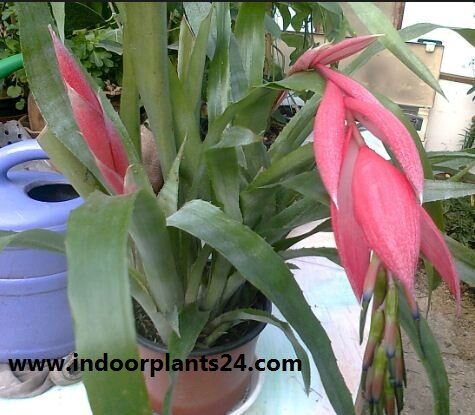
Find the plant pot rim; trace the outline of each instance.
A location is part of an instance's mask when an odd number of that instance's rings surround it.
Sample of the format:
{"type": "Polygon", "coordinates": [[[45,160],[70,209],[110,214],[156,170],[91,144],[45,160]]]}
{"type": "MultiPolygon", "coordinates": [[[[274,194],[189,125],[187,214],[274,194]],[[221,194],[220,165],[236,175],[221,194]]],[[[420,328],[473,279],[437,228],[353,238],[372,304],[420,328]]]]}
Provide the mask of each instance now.
{"type": "MultiPolygon", "coordinates": [[[[255,339],[262,331],[266,327],[267,323],[262,322],[252,321],[255,323],[248,332],[239,338],[222,345],[213,346],[207,349],[193,350],[189,355],[189,357],[196,357],[214,355],[225,353],[239,348],[255,339]]],[[[140,345],[159,353],[167,353],[168,351],[166,346],[152,341],[137,333],[137,340],[140,345]]],[[[271,312],[272,308],[272,302],[263,296],[265,299],[264,311],[271,312]]]]}

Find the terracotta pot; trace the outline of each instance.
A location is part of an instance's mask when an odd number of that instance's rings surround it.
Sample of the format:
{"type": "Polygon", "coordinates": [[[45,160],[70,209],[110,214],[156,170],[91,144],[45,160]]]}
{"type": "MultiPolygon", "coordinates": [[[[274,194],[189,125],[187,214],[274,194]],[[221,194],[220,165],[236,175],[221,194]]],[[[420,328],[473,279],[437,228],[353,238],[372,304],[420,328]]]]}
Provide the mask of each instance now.
{"type": "MultiPolygon", "coordinates": [[[[256,359],[255,352],[258,335],[265,328],[266,323],[256,323],[248,333],[239,339],[223,346],[214,347],[205,351],[197,351],[192,353],[188,359],[195,358],[198,362],[203,355],[209,360],[215,359],[219,367],[223,367],[227,362],[232,371],[203,371],[200,366],[198,371],[179,371],[172,402],[172,415],[225,415],[239,404],[246,395],[251,381],[252,371],[232,368],[239,356],[244,355],[244,362],[248,367],[253,365],[256,359]],[[223,357],[223,354],[232,356],[229,364],[229,357],[223,357]]],[[[168,372],[164,370],[155,372],[154,378],[150,376],[150,370],[145,370],[144,375],[151,404],[154,411],[160,413],[164,397],[169,385],[168,372]]],[[[166,349],[140,336],[138,337],[140,358],[149,359],[159,359],[166,364],[166,349]]]]}

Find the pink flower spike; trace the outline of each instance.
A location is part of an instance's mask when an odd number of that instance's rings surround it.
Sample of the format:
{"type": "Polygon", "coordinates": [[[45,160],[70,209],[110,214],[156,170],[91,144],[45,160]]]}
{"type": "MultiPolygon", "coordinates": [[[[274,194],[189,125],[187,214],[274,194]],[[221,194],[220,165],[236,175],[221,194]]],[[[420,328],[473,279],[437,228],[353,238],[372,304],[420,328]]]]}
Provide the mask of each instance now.
{"type": "Polygon", "coordinates": [[[363,86],[354,80],[349,77],[322,65],[317,65],[316,68],[321,74],[324,78],[333,82],[347,95],[354,98],[359,99],[359,100],[376,104],[379,104],[379,101],[363,86]]]}
{"type": "Polygon", "coordinates": [[[331,202],[331,211],[332,225],[336,243],[341,261],[356,297],[360,301],[362,297],[365,278],[369,266],[370,258],[370,251],[364,234],[354,215],[353,200],[351,189],[351,180],[355,163],[358,153],[358,146],[352,139],[348,145],[341,171],[341,175],[338,192],[339,204],[339,209],[331,202]]]}
{"type": "Polygon", "coordinates": [[[325,91],[315,118],[313,135],[314,137],[313,145],[315,157],[322,180],[332,200],[338,208],[337,194],[338,184],[343,156],[343,149],[345,142],[345,110],[343,102],[343,96],[340,90],[331,81],[327,81],[325,91]]]}
{"type": "Polygon", "coordinates": [[[369,35],[365,36],[360,36],[346,39],[329,47],[316,56],[312,62],[312,66],[317,64],[326,65],[334,63],[361,51],[375,41],[379,37],[383,35],[369,35]]]}
{"type": "Polygon", "coordinates": [[[344,98],[345,107],[349,109],[361,123],[380,138],[391,149],[405,174],[412,185],[420,201],[422,200],[423,184],[424,183],[422,167],[417,149],[415,143],[403,124],[388,110],[378,103],[377,105],[372,103],[360,101],[354,98],[346,97],[344,98]]]}
{"type": "Polygon", "coordinates": [[[363,231],[370,246],[388,270],[392,272],[403,284],[409,292],[413,292],[414,276],[419,255],[420,241],[420,213],[419,206],[409,183],[403,174],[390,163],[378,155],[367,147],[361,147],[355,164],[352,187],[355,216],[363,231]]]}
{"type": "Polygon", "coordinates": [[[103,163],[96,157],[94,157],[97,166],[100,172],[103,176],[107,183],[114,192],[116,194],[124,194],[125,192],[124,182],[124,178],[115,171],[107,166],[103,163]]]}
{"type": "Polygon", "coordinates": [[[460,315],[460,285],[458,276],[452,256],[439,230],[436,226],[427,212],[420,206],[421,218],[421,252],[434,266],[448,286],[450,291],[456,300],[457,314],[460,315]]]}
{"type": "Polygon", "coordinates": [[[105,125],[102,111],[98,111],[87,101],[73,89],[67,86],[67,90],[75,120],[78,127],[86,142],[91,153],[106,166],[110,169],[114,170],[115,168],[112,153],[109,142],[107,130],[105,125]]]}
{"type": "Polygon", "coordinates": [[[57,37],[54,31],[50,29],[59,69],[67,91],[75,121],[88,147],[94,158],[98,168],[106,182],[115,193],[122,194],[124,190],[124,179],[128,165],[128,157],[119,135],[112,122],[105,113],[99,99],[75,60],[57,37]]]}
{"type": "Polygon", "coordinates": [[[107,116],[102,107],[102,112],[105,126],[112,155],[114,169],[120,176],[125,177],[129,164],[127,153],[126,153],[120,137],[113,123],[107,116]]]}
{"type": "Polygon", "coordinates": [[[100,106],[95,93],[88,82],[77,63],[63,44],[51,27],[48,28],[52,37],[55,52],[61,76],[64,82],[92,106],[98,111],[100,111],[100,106]]]}
{"type": "Polygon", "coordinates": [[[289,77],[291,74],[307,70],[311,67],[311,63],[324,51],[331,47],[331,44],[327,43],[315,48],[309,49],[303,53],[289,69],[287,73],[289,77]]]}

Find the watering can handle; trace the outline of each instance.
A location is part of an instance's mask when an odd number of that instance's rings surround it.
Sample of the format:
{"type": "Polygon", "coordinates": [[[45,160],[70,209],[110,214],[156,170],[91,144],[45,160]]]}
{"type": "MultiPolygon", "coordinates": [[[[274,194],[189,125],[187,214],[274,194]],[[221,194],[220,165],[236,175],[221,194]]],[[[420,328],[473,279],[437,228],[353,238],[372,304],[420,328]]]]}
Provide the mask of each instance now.
{"type": "Polygon", "coordinates": [[[24,162],[35,160],[43,160],[49,158],[45,151],[40,146],[36,139],[32,139],[27,140],[8,145],[0,149],[0,181],[8,180],[7,172],[13,167],[24,162]]]}

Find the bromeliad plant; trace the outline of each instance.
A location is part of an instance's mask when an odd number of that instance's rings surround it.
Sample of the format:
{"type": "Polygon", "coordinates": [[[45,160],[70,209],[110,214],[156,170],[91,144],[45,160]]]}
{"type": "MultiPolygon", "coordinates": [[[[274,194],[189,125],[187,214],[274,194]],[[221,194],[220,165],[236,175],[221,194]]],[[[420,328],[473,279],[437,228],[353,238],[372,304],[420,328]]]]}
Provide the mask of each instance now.
{"type": "MultiPolygon", "coordinates": [[[[124,31],[124,75],[120,117],[48,26],[54,26],[47,3],[19,4],[25,65],[35,97],[48,124],[39,141],[85,200],[85,204],[71,214],[65,246],[68,257],[70,302],[75,322],[78,353],[84,358],[99,359],[104,351],[120,359],[138,358],[131,295],[147,314],[172,356],[184,358],[194,349],[211,346],[243,320],[265,321],[283,329],[303,363],[302,375],[308,392],[310,383],[310,362],[293,331],[309,349],[335,413],[347,415],[354,412],[354,404],[334,358],[328,337],[311,310],[284,259],[308,255],[332,255],[331,250],[286,250],[304,238],[328,227],[330,215],[340,257],[354,291],[366,311],[373,296],[373,312],[363,371],[360,399],[381,413],[383,406],[389,415],[402,408],[401,382],[404,377],[399,323],[405,328],[433,380],[436,413],[448,414],[448,384],[438,349],[425,321],[418,313],[412,290],[419,251],[435,266],[459,302],[458,280],[450,254],[437,228],[420,204],[423,187],[423,174],[416,146],[402,121],[359,84],[328,66],[367,47],[376,37],[357,38],[311,50],[301,56],[284,80],[262,84],[266,3],[241,3],[232,31],[228,2],[183,3],[186,15],[181,23],[176,67],[169,61],[167,39],[167,6],[163,3],[118,3],[124,31]],[[145,106],[166,184],[155,196],[140,159],[139,102],[145,106]],[[287,90],[314,92],[267,150],[262,138],[276,104],[287,90]],[[359,133],[357,120],[379,137],[394,154],[393,162],[385,161],[367,147],[359,133]],[[258,290],[275,304],[289,324],[282,323],[264,311],[253,308],[258,290]],[[288,238],[288,233],[298,225],[323,219],[324,223],[302,236],[288,238]],[[207,131],[201,134],[202,114],[207,113],[207,131]],[[314,144],[302,144],[314,130],[314,144]]],[[[97,414],[150,414],[141,373],[125,372],[83,373],[92,409],[97,414]]],[[[425,67],[409,52],[390,24],[369,5],[355,2],[354,11],[372,27],[383,20],[392,51],[429,84],[439,87],[425,67]]]]}
{"type": "Polygon", "coordinates": [[[398,291],[395,282],[399,281],[416,323],[421,319],[414,293],[414,282],[420,252],[433,264],[449,287],[460,312],[460,290],[458,276],[452,256],[437,227],[421,205],[423,198],[423,172],[416,146],[405,126],[368,91],[350,78],[325,66],[363,49],[375,40],[373,35],[343,41],[334,46],[324,46],[307,52],[297,61],[291,72],[314,68],[327,80],[324,94],[315,119],[314,134],[314,152],[321,177],[331,199],[331,217],[339,254],[356,297],[363,302],[361,336],[367,310],[374,292],[372,323],[364,357],[360,399],[365,397],[371,409],[392,414],[403,409],[402,388],[405,374],[400,330],[398,320],[398,291]],[[369,148],[358,130],[356,119],[385,143],[399,164],[399,169],[369,148]]]}

